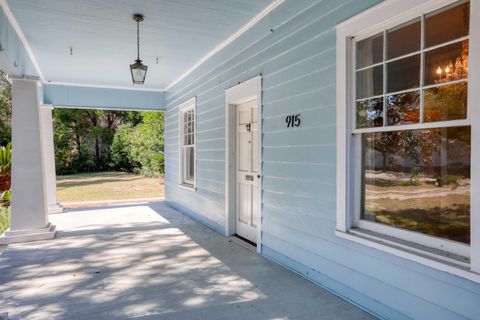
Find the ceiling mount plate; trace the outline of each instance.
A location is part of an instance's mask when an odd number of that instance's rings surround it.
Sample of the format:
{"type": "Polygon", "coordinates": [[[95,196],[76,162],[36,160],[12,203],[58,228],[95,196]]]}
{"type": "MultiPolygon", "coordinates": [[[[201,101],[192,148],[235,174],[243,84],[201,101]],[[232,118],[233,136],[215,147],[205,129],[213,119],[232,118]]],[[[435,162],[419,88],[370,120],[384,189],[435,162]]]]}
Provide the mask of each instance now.
{"type": "Polygon", "coordinates": [[[144,16],[141,14],[134,14],[132,18],[133,18],[134,21],[139,22],[143,21],[144,20],[144,16]]]}

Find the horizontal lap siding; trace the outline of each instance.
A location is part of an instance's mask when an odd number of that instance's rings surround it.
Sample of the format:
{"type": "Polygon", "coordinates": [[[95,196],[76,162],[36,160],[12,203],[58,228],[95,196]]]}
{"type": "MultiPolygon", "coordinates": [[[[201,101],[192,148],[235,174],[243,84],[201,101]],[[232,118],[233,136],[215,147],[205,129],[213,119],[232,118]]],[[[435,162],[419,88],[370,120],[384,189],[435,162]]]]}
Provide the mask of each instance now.
{"type": "Polygon", "coordinates": [[[217,225],[225,227],[225,148],[225,89],[259,74],[263,78],[262,124],[263,196],[262,223],[264,254],[385,318],[480,319],[480,286],[472,282],[378,251],[338,238],[334,235],[336,214],[336,110],[335,91],[336,49],[335,25],[378,2],[374,0],[322,0],[287,1],[234,42],[205,63],[167,93],[166,156],[166,199],[193,211],[217,225]],[[193,96],[197,96],[197,190],[193,192],[178,187],[178,105],[193,96]],[[291,114],[301,114],[301,127],[286,129],[285,117],[291,114]]]}

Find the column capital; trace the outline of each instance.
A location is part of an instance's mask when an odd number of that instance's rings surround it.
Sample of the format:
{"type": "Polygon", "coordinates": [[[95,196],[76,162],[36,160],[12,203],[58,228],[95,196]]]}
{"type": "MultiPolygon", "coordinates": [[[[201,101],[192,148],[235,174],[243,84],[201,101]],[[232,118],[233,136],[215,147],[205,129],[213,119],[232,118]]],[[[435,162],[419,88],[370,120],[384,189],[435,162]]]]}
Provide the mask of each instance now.
{"type": "Polygon", "coordinates": [[[40,77],[31,75],[21,75],[11,74],[7,76],[9,77],[8,78],[12,80],[21,80],[32,81],[36,81],[41,82],[40,77]]]}
{"type": "Polygon", "coordinates": [[[53,110],[54,108],[55,107],[51,104],[41,104],[40,107],[42,109],[49,110],[53,110]]]}

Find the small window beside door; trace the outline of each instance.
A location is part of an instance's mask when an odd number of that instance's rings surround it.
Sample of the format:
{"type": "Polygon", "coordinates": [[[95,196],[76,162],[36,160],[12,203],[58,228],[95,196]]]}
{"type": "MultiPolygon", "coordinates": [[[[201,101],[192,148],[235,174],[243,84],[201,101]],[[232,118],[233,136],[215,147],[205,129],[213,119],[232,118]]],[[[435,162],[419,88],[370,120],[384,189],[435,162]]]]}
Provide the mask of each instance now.
{"type": "Polygon", "coordinates": [[[191,188],[195,188],[196,183],[196,98],[193,98],[179,106],[179,122],[180,130],[179,144],[180,148],[179,153],[180,165],[179,163],[180,171],[180,185],[191,188]]]}

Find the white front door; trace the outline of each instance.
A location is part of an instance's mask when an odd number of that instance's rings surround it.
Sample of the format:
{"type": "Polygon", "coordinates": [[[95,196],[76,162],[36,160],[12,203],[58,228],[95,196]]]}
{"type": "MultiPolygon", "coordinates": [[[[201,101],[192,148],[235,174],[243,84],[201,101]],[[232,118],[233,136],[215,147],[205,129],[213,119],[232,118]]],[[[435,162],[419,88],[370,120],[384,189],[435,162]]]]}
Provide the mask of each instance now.
{"type": "Polygon", "coordinates": [[[253,242],[256,243],[257,239],[257,223],[259,215],[259,204],[258,189],[260,186],[260,181],[258,163],[258,145],[259,141],[257,107],[257,100],[252,100],[236,106],[236,234],[253,242]]]}

